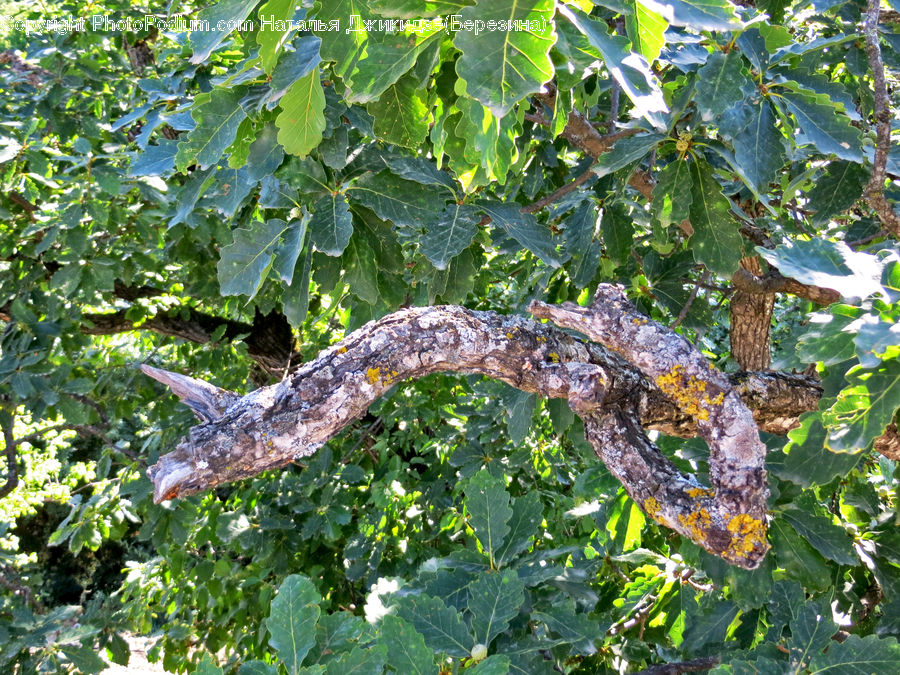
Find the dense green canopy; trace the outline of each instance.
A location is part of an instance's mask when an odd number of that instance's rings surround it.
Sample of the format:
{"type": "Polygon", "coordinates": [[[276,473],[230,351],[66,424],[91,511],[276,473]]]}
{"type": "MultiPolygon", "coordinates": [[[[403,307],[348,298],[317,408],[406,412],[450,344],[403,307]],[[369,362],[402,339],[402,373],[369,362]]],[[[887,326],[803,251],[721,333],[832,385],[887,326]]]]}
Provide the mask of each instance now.
{"type": "Polygon", "coordinates": [[[900,534],[898,527],[900,368],[900,154],[890,137],[897,120],[900,17],[892,0],[747,0],[344,0],[226,0],[209,3],[0,2],[0,416],[6,460],[0,517],[0,671],[93,673],[128,659],[127,635],[150,636],[153,657],[174,672],[261,674],[635,672],[660,664],[725,673],[896,672],[900,651],[900,534]],[[671,330],[685,337],[730,380],[755,417],[766,453],[768,523],[753,528],[757,554],[772,548],[754,571],[732,566],[708,535],[709,515],[697,508],[680,528],[631,483],[625,491],[612,452],[591,445],[592,417],[527,381],[539,365],[601,364],[636,393],[618,434],[665,456],[691,485],[717,485],[728,471],[705,416],[704,384],[649,370],[644,362],[672,358],[671,330]],[[141,365],[202,379],[220,388],[226,404],[268,385],[301,386],[298,375],[384,394],[320,448],[269,471],[155,504],[148,469],[183,441],[207,435],[224,412],[168,390],[140,371],[141,365]],[[516,318],[447,310],[504,326],[505,369],[473,368],[404,380],[360,359],[353,379],[354,342],[380,333],[352,331],[401,309],[454,304],[516,318]],[[584,330],[575,337],[525,321],[530,309],[590,301],[617,283],[642,315],[664,327],[640,355],[584,330]],[[585,334],[619,351],[643,373],[588,341],[585,334]]]}

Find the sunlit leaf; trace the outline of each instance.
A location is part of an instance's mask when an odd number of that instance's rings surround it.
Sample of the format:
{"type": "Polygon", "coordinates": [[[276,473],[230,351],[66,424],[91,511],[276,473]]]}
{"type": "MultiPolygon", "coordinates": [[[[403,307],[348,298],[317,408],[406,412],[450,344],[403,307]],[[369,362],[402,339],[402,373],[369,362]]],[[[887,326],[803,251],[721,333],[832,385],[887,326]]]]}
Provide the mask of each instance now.
{"type": "Polygon", "coordinates": [[[458,14],[461,21],[479,21],[481,30],[461,30],[455,33],[454,44],[462,53],[456,64],[456,73],[465,81],[467,94],[479,101],[498,117],[504,117],[518,101],[537,90],[553,77],[553,66],[548,53],[555,40],[552,18],[555,4],[552,0],[495,0],[488,4],[480,4],[475,8],[465,8],[458,14]],[[497,22],[526,21],[527,30],[516,30],[511,26],[497,22]],[[492,30],[488,28],[488,22],[494,22],[492,30]]]}
{"type": "Polygon", "coordinates": [[[315,643],[315,624],[319,617],[321,597],[310,580],[304,576],[295,574],[286,577],[279,587],[278,593],[272,602],[269,616],[266,620],[266,627],[269,633],[269,643],[277,652],[279,658],[291,675],[300,673],[302,661],[315,643]]]}

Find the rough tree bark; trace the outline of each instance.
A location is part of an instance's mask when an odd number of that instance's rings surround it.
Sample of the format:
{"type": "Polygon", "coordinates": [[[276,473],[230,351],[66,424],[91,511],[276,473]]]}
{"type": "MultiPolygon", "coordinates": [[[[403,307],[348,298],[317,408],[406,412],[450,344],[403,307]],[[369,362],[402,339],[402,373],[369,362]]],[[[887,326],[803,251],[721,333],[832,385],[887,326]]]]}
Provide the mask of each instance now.
{"type": "Polygon", "coordinates": [[[354,332],[279,383],[241,396],[201,381],[145,367],[146,373],[170,386],[203,419],[178,446],[149,469],[156,502],[185,496],[287,464],[312,453],[363,414],[371,403],[398,381],[444,371],[486,375],[540,396],[564,398],[585,421],[587,439],[647,514],[738,566],[757,567],[766,551],[764,446],[758,440],[757,425],[784,433],[801,412],[815,408],[820,392],[814,382],[801,376],[743,374],[732,381],[710,368],[705,359],[683,338],[638,314],[617,287],[601,286],[593,307],[532,305],[533,314],[581,331],[610,348],[582,341],[555,327],[524,318],[447,306],[399,310],[354,332]],[[650,443],[642,428],[659,428],[682,435],[701,433],[710,445],[711,489],[682,474],[650,443]],[[740,394],[752,405],[771,398],[779,401],[774,408],[758,407],[755,421],[740,394]]]}
{"type": "MultiPolygon", "coordinates": [[[[775,298],[774,294],[749,293],[738,288],[730,300],[730,327],[729,336],[732,356],[743,370],[764,370],[770,367],[770,330],[775,298]]],[[[761,265],[758,256],[742,258],[740,265],[742,269],[747,271],[757,278],[762,275],[761,265]]]]}

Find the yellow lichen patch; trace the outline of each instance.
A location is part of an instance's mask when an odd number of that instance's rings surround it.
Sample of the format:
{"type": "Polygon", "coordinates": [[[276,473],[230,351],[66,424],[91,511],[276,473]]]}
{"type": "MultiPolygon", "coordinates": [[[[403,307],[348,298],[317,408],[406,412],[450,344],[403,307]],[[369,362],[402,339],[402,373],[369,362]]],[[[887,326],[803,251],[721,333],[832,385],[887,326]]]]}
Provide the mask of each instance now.
{"type": "Polygon", "coordinates": [[[648,320],[643,318],[637,317],[636,317],[632,319],[632,323],[636,325],[643,325],[648,323],[648,320]]]}
{"type": "Polygon", "coordinates": [[[507,339],[513,339],[514,336],[513,335],[511,332],[508,332],[505,334],[507,339]]]}
{"type": "Polygon", "coordinates": [[[369,384],[373,385],[377,383],[379,379],[380,375],[380,368],[377,367],[373,368],[369,368],[366,373],[366,379],[369,384]]]}
{"type": "Polygon", "coordinates": [[[548,355],[549,359],[554,363],[559,363],[560,359],[558,353],[554,352],[549,352],[548,355]]]}
{"type": "Polygon", "coordinates": [[[701,488],[691,488],[685,491],[690,497],[695,499],[702,498],[711,498],[715,495],[712,489],[706,488],[701,488]]]}
{"type": "Polygon", "coordinates": [[[338,348],[337,351],[338,354],[343,354],[347,352],[347,348],[342,346],[343,347],[338,348]]]}
{"type": "Polygon", "coordinates": [[[751,552],[758,546],[766,547],[766,528],[764,522],[746,514],[740,514],[730,519],[727,526],[728,530],[733,534],[732,542],[729,546],[729,551],[736,555],[745,555],[751,552]]]}
{"type": "Polygon", "coordinates": [[[670,372],[656,378],[656,382],[662,391],[674,401],[683,412],[694,417],[699,420],[709,420],[709,408],[721,405],[724,399],[724,393],[720,393],[714,397],[706,396],[707,383],[693,375],[688,380],[684,374],[682,365],[674,365],[670,372]]]}
{"type": "Polygon", "coordinates": [[[679,515],[678,518],[679,522],[686,528],[690,530],[692,540],[697,541],[702,541],[706,539],[707,533],[711,525],[711,518],[706,508],[701,508],[694,510],[689,516],[679,515]]]}
{"type": "Polygon", "coordinates": [[[645,500],[643,505],[645,510],[649,516],[654,517],[659,511],[661,507],[659,503],[655,498],[651,496],[645,500]]]}
{"type": "Polygon", "coordinates": [[[547,342],[547,338],[544,336],[538,336],[537,335],[536,340],[539,343],[543,343],[547,342]]]}

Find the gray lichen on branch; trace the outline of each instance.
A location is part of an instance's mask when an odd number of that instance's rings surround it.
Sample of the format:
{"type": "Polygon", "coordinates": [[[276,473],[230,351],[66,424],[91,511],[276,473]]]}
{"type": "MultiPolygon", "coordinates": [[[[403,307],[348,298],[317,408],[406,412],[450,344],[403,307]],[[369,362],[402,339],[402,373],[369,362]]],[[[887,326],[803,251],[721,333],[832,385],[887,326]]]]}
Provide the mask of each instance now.
{"type": "MultiPolygon", "coordinates": [[[[684,398],[700,386],[690,377],[698,373],[704,358],[680,337],[627,309],[630,325],[652,329],[655,343],[645,346],[669,361],[631,363],[602,345],[583,341],[556,327],[521,317],[444,306],[404,309],[365,325],[279,383],[239,397],[196,379],[155,371],[155,379],[175,382],[184,401],[217,401],[206,422],[193,427],[174,451],[161,457],[149,471],[156,501],[186,496],[288,464],[311,454],[362,415],[371,403],[400,381],[442,371],[483,375],[544,397],[565,398],[586,423],[588,440],[648,514],[737,565],[754,568],[765,554],[765,476],[755,422],[727,377],[711,370],[704,380],[703,398],[689,401],[684,398]],[[680,474],[648,440],[642,428],[656,428],[681,435],[704,434],[712,449],[713,491],[680,474]]],[[[789,428],[801,412],[814,408],[819,396],[814,383],[798,377],[775,378],[744,374],[743,386],[754,390],[758,401],[766,398],[760,392],[771,385],[780,392],[785,406],[762,413],[775,419],[773,431],[789,428]]],[[[602,302],[589,309],[535,305],[532,311],[565,325],[583,327],[579,312],[602,312],[605,306],[624,311],[619,304],[602,302]]],[[[601,286],[601,293],[619,293],[618,289],[601,286]]]]}

